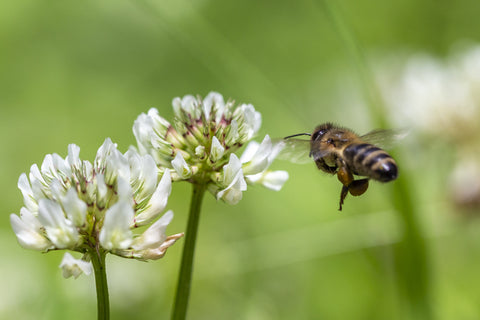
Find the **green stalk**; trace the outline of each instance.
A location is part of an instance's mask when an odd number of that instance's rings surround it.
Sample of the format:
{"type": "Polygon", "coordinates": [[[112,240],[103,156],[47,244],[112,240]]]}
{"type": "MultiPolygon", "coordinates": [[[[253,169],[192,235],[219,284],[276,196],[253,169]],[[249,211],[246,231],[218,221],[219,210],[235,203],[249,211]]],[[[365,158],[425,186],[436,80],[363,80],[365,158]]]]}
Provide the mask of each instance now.
{"type": "MultiPolygon", "coordinates": [[[[403,305],[401,318],[429,320],[434,318],[431,307],[430,299],[430,269],[426,242],[422,235],[421,228],[418,218],[418,211],[414,203],[411,187],[408,185],[409,178],[402,175],[393,185],[394,206],[401,217],[404,232],[403,239],[394,249],[394,256],[397,274],[397,281],[403,305]]],[[[377,87],[373,76],[365,58],[361,47],[348,24],[342,18],[341,12],[335,5],[336,1],[322,0],[325,10],[345,45],[358,72],[361,84],[369,106],[371,117],[377,126],[384,127],[388,125],[388,121],[382,99],[377,87]]]]}
{"type": "Polygon", "coordinates": [[[185,241],[177,286],[176,296],[174,302],[172,317],[173,320],[182,320],[186,318],[187,311],[192,278],[194,254],[198,228],[201,208],[203,198],[206,188],[205,184],[198,184],[194,183],[190,206],[189,216],[185,236],[185,241]]]}
{"type": "Polygon", "coordinates": [[[106,272],[106,267],[105,262],[106,252],[101,252],[96,248],[90,250],[90,255],[95,275],[95,279],[97,296],[97,320],[107,320],[110,318],[109,299],[107,279],[106,272]]]}
{"type": "Polygon", "coordinates": [[[397,269],[397,279],[403,300],[404,309],[402,318],[406,318],[414,320],[426,320],[434,318],[430,301],[430,285],[431,279],[427,248],[426,242],[422,235],[420,224],[417,217],[418,213],[414,203],[411,189],[408,183],[409,179],[401,178],[394,184],[393,197],[394,203],[397,210],[401,215],[403,222],[403,239],[398,245],[394,247],[395,264],[397,269]]]}

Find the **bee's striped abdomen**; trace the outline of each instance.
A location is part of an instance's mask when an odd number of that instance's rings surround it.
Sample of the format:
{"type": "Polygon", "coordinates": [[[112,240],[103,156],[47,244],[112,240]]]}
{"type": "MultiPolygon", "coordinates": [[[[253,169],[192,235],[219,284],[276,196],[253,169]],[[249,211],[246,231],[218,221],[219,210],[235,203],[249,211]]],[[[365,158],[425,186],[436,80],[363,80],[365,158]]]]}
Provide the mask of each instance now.
{"type": "Polygon", "coordinates": [[[396,179],[398,175],[398,170],[395,162],[391,156],[385,151],[371,144],[363,143],[355,143],[346,147],[343,152],[344,159],[348,167],[356,174],[362,176],[366,176],[375,180],[383,182],[387,182],[396,179]]]}

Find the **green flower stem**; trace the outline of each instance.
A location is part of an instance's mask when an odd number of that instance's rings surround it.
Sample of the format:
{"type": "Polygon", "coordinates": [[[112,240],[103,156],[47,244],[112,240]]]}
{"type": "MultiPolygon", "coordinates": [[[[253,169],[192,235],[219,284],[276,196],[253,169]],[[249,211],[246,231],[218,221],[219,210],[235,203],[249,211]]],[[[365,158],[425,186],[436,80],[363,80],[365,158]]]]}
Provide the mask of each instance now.
{"type": "Polygon", "coordinates": [[[191,199],[190,209],[186,233],[185,234],[185,241],[177,286],[177,290],[173,308],[172,319],[175,320],[185,319],[188,305],[193,268],[193,261],[198,227],[202,202],[206,188],[206,184],[197,184],[193,183],[193,191],[191,199]]]}
{"type": "Polygon", "coordinates": [[[107,281],[105,260],[106,252],[101,252],[96,248],[90,250],[90,255],[95,275],[95,279],[97,295],[97,320],[107,320],[110,318],[109,301],[108,286],[107,281]]]}

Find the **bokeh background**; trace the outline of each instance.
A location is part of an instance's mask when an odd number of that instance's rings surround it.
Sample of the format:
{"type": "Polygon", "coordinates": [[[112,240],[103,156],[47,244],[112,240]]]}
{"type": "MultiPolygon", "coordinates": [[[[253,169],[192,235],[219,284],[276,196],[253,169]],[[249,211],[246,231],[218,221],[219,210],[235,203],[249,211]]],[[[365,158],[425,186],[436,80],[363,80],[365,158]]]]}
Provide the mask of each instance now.
{"type": "MultiPolygon", "coordinates": [[[[480,250],[479,191],[463,202],[459,191],[474,192],[478,163],[472,151],[469,169],[458,178],[452,177],[464,150],[458,145],[478,142],[478,105],[474,104],[468,132],[462,133],[463,124],[446,130],[417,127],[415,109],[403,109],[400,97],[395,106],[381,91],[390,84],[378,83],[376,73],[386,72],[393,84],[402,82],[402,66],[420,53],[447,65],[458,50],[468,50],[480,38],[479,2],[474,0],[448,1],[419,0],[415,1],[258,1],[174,0],[34,1],[0,1],[0,178],[1,210],[0,319],[94,319],[96,314],[94,278],[63,279],[58,267],[64,252],[39,253],[20,248],[8,221],[9,213],[19,213],[23,198],[16,185],[19,175],[50,152],[66,156],[69,142],[81,146],[81,158],[93,160],[97,149],[108,136],[124,151],[135,142],[131,129],[136,116],[155,106],[166,119],[172,119],[171,99],[188,94],[205,95],[213,89],[238,102],[252,103],[264,118],[258,140],[267,133],[274,138],[312,130],[319,122],[334,121],[362,133],[378,127],[415,127],[411,134],[393,150],[402,174],[398,180],[389,184],[372,183],[367,193],[359,198],[348,197],[342,213],[337,212],[340,183],[335,179],[319,172],[314,164],[300,165],[277,160],[273,168],[289,170],[290,179],[279,193],[256,186],[250,187],[239,204],[231,207],[207,195],[202,213],[188,319],[480,319],[480,250]],[[398,109],[407,110],[407,117],[397,118],[398,109]]],[[[143,263],[109,256],[107,260],[112,319],[169,319],[183,241],[178,242],[161,261],[143,263]]],[[[184,232],[191,189],[187,183],[175,183],[168,207],[176,213],[168,233],[184,232]]],[[[432,108],[427,114],[433,124],[442,110],[432,108]]]]}

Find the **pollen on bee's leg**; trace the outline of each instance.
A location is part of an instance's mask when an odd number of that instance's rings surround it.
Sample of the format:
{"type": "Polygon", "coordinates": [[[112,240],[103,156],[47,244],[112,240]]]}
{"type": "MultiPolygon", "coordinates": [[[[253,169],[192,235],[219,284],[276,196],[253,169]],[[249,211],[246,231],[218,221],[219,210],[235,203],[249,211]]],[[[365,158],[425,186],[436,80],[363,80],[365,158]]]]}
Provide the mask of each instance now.
{"type": "Polygon", "coordinates": [[[352,173],[345,167],[344,166],[340,167],[337,173],[337,177],[340,182],[345,186],[349,186],[354,180],[353,181],[353,177],[352,173]]]}
{"type": "Polygon", "coordinates": [[[366,192],[367,188],[368,190],[369,179],[362,179],[358,180],[354,180],[349,186],[349,191],[352,196],[359,196],[366,192]]]}

